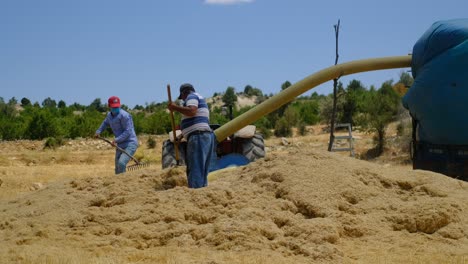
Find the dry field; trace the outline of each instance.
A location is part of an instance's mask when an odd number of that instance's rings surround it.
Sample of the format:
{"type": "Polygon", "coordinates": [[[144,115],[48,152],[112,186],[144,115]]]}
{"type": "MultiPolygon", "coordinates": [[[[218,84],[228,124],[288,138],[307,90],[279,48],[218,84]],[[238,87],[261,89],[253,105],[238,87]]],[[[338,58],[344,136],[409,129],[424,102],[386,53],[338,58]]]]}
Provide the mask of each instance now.
{"type": "MultiPolygon", "coordinates": [[[[151,167],[117,176],[113,174],[113,149],[104,142],[93,139],[71,141],[56,150],[43,150],[43,142],[20,141],[16,142],[0,142],[0,263],[274,263],[468,263],[468,184],[436,173],[412,170],[406,154],[392,148],[382,157],[369,162],[349,157],[349,153],[326,152],[328,136],[320,126],[311,127],[308,136],[287,138],[287,145],[279,138],[266,140],[267,158],[243,167],[225,169],[210,174],[208,188],[192,190],[185,187],[184,167],[162,170],[160,163],[161,145],[165,136],[155,137],[157,145],[153,150],[146,147],[146,137],[140,137],[141,145],[135,156],[152,163],[151,167]]],[[[372,143],[368,135],[355,133],[356,152],[362,156],[372,143]]]]}

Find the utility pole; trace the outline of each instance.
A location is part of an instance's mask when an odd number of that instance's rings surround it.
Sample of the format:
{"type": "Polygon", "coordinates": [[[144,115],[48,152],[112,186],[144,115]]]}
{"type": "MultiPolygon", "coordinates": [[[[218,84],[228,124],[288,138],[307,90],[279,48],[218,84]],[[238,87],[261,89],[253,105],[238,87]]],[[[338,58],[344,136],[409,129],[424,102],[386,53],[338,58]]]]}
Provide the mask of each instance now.
{"type": "MultiPolygon", "coordinates": [[[[333,143],[335,138],[334,134],[335,126],[336,112],[338,95],[337,94],[337,86],[339,77],[333,80],[334,84],[333,93],[333,106],[331,122],[330,127],[330,138],[329,142],[328,151],[332,151],[333,143]]],[[[335,65],[337,65],[339,57],[338,48],[338,38],[339,34],[340,20],[338,20],[338,23],[334,25],[335,35],[336,52],[335,61],[335,65]]]]}

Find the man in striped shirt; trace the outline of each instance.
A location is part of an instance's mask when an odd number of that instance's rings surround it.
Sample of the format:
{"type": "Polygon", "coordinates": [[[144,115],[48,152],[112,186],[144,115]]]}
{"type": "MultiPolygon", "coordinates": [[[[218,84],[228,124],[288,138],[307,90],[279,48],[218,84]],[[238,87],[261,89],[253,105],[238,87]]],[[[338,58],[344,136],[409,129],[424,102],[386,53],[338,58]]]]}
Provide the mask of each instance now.
{"type": "Polygon", "coordinates": [[[207,177],[209,172],[210,166],[214,166],[216,155],[216,142],[214,134],[209,125],[209,109],[204,97],[197,93],[191,84],[185,83],[180,86],[180,94],[178,98],[184,100],[182,107],[172,102],[168,106],[169,111],[176,111],[182,114],[181,125],[182,134],[187,141],[187,149],[185,159],[188,184],[188,188],[200,188],[205,187],[209,184],[207,177]]]}

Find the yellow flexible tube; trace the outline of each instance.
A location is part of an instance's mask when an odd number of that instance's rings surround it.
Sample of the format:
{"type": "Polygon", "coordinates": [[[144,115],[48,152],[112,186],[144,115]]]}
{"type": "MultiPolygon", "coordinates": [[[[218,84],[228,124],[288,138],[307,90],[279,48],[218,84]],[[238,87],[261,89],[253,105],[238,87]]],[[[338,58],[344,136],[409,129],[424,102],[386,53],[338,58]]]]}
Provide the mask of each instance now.
{"type": "Polygon", "coordinates": [[[346,63],[338,64],[315,73],[292,85],[286,89],[232,120],[215,130],[215,134],[218,142],[222,141],[230,135],[242,128],[254,122],[260,118],[279,108],[283,105],[293,100],[298,96],[319,85],[330,80],[343,76],[361,72],[398,68],[405,68],[411,66],[411,54],[404,56],[399,56],[376,58],[352,61],[346,63]]]}

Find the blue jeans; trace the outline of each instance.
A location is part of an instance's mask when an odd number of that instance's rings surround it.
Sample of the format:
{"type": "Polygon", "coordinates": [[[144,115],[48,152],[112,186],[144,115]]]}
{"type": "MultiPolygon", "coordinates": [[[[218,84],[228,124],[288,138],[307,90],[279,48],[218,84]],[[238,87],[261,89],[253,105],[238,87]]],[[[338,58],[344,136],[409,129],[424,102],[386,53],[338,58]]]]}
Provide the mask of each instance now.
{"type": "MultiPolygon", "coordinates": [[[[131,158],[127,155],[119,150],[116,150],[115,161],[115,174],[125,173],[126,171],[126,166],[128,162],[129,162],[131,158]]],[[[138,146],[135,144],[129,143],[126,148],[124,148],[125,151],[132,156],[133,156],[136,151],[138,146]]]]}
{"type": "Polygon", "coordinates": [[[213,132],[207,132],[209,133],[195,134],[190,136],[188,140],[186,156],[185,159],[187,167],[186,174],[187,172],[188,188],[200,188],[208,186],[208,181],[207,177],[210,170],[210,165],[213,165],[213,160],[216,156],[216,145],[215,136],[213,132]]]}

